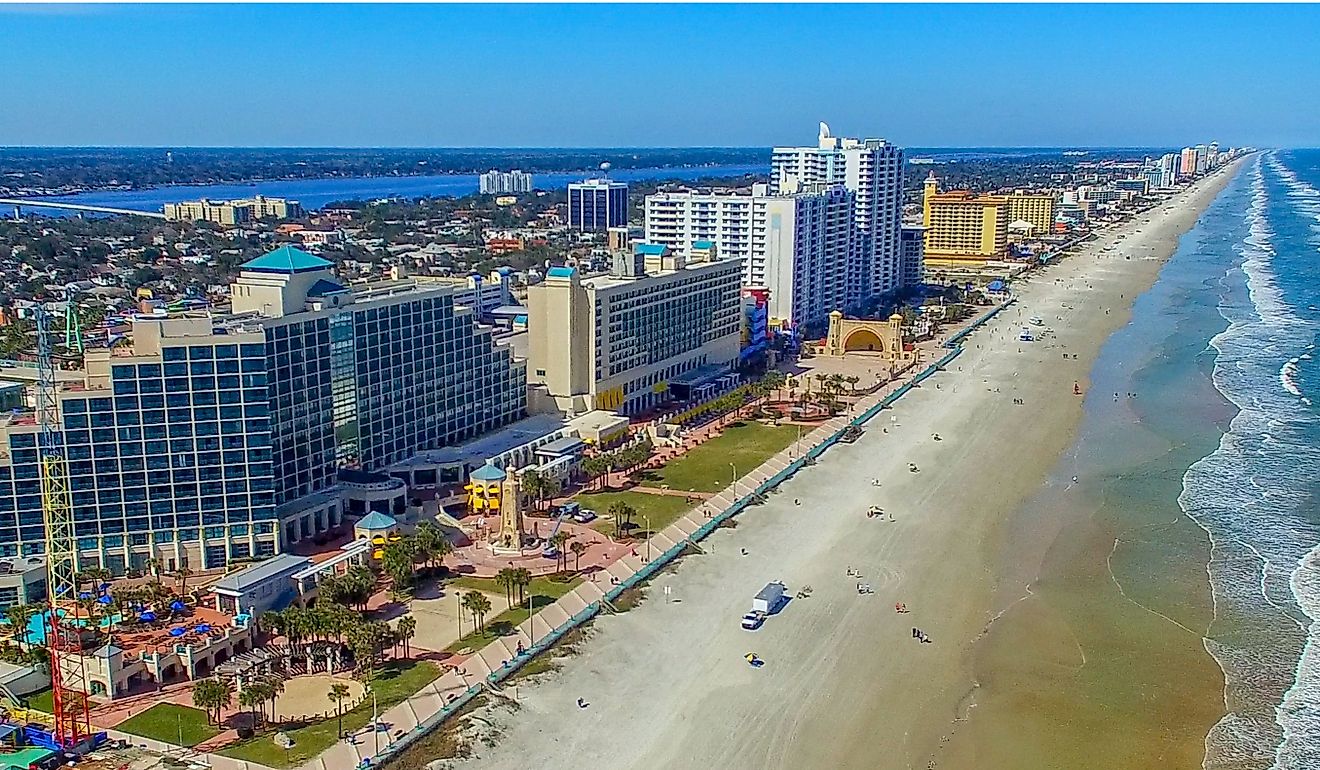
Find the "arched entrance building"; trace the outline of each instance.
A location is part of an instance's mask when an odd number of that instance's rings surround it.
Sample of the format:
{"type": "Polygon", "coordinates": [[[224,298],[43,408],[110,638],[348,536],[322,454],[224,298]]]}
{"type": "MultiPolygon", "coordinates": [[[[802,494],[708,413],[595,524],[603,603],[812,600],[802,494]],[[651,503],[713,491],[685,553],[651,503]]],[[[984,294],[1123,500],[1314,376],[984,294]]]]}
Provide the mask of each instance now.
{"type": "Polygon", "coordinates": [[[824,352],[827,356],[838,357],[857,355],[876,357],[893,364],[901,364],[915,360],[916,352],[904,349],[902,342],[902,315],[894,314],[886,321],[845,318],[842,312],[835,310],[829,315],[829,326],[824,352]]]}

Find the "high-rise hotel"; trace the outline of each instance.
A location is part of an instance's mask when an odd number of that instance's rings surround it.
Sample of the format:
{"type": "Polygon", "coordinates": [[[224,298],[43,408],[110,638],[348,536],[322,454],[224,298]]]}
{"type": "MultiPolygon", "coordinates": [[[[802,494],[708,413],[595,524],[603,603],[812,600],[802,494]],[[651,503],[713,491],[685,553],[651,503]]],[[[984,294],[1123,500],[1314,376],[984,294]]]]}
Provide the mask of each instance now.
{"type": "MultiPolygon", "coordinates": [[[[382,498],[376,487],[401,487],[403,482],[362,483],[367,471],[379,471],[420,451],[459,442],[520,419],[526,412],[525,369],[478,324],[470,309],[454,305],[451,287],[403,283],[349,288],[338,282],[327,261],[287,246],[246,263],[231,290],[230,312],[138,316],[130,339],[107,349],[88,351],[81,378],[60,381],[59,412],[82,563],[123,573],[157,558],[164,569],[220,567],[235,559],[268,556],[338,525],[344,512],[385,508],[397,513],[404,492],[382,498]],[[368,489],[369,502],[354,498],[356,490],[368,489]]],[[[0,426],[0,556],[40,554],[44,550],[37,441],[38,428],[31,414],[19,413],[0,426]]]]}
{"type": "Polygon", "coordinates": [[[841,184],[854,194],[854,214],[858,240],[857,257],[851,264],[846,277],[849,304],[862,303],[872,296],[891,292],[902,287],[901,242],[904,150],[882,139],[857,139],[833,137],[827,124],[821,123],[816,147],[775,147],[772,153],[770,194],[792,193],[809,184],[841,184]]]}

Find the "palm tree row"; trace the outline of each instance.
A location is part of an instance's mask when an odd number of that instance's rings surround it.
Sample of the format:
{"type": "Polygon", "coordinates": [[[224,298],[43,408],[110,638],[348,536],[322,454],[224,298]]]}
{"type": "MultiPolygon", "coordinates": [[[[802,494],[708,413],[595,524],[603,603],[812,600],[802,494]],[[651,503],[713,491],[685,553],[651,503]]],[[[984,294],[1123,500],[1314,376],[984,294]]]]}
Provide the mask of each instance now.
{"type": "Polygon", "coordinates": [[[459,605],[472,616],[474,632],[484,632],[485,628],[484,624],[485,616],[491,609],[490,599],[484,594],[478,591],[471,591],[463,595],[459,605]]]}
{"type": "Polygon", "coordinates": [[[654,449],[649,439],[645,439],[616,450],[602,453],[585,458],[580,465],[580,469],[587,479],[587,485],[591,486],[595,479],[617,471],[631,473],[650,459],[654,449]]]}
{"type": "Polygon", "coordinates": [[[532,582],[532,573],[527,568],[516,568],[508,567],[500,570],[495,577],[495,582],[505,590],[507,607],[511,608],[515,603],[514,596],[517,595],[517,603],[523,603],[525,596],[525,590],[532,582]]]}

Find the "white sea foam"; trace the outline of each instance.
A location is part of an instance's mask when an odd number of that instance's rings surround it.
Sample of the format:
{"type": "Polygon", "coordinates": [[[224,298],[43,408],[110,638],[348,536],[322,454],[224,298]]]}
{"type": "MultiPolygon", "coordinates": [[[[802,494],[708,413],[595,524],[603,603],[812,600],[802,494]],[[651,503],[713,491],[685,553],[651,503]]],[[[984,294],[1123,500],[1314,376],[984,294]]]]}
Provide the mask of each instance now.
{"type": "MultiPolygon", "coordinates": [[[[1217,620],[1251,618],[1250,636],[1231,635],[1232,643],[1206,639],[1206,648],[1223,669],[1234,709],[1207,734],[1205,768],[1274,766],[1282,770],[1314,770],[1320,763],[1320,659],[1312,636],[1299,659],[1295,644],[1296,630],[1312,628],[1311,617],[1320,617],[1320,576],[1314,574],[1320,529],[1297,519],[1298,509],[1308,504],[1305,487],[1309,475],[1297,471],[1320,463],[1320,450],[1300,434],[1299,426],[1315,422],[1297,378],[1298,347],[1314,338],[1317,323],[1299,317],[1286,303],[1273,268],[1276,251],[1269,217],[1272,200],[1260,160],[1251,169],[1244,234],[1234,248],[1242,261],[1232,272],[1245,279],[1250,305],[1224,300],[1218,309],[1230,325],[1210,342],[1217,353],[1213,376],[1216,388],[1239,409],[1217,450],[1193,465],[1185,475],[1179,504],[1209,534],[1212,550],[1209,572],[1217,620]],[[1281,705],[1276,702],[1280,688],[1292,684],[1281,705]],[[1293,370],[1281,365],[1281,359],[1291,354],[1293,370]]],[[[1264,164],[1289,191],[1288,204],[1296,208],[1299,196],[1276,156],[1269,156],[1264,164]]]]}

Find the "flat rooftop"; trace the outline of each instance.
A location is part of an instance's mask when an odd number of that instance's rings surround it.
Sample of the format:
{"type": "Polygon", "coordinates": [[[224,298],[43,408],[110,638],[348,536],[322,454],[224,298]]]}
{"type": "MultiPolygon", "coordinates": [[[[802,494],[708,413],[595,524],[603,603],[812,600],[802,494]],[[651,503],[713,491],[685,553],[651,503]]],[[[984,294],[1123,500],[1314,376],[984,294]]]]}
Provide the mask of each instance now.
{"type": "Polygon", "coordinates": [[[465,462],[483,462],[487,459],[550,435],[567,427],[565,420],[558,415],[543,414],[528,417],[493,433],[487,434],[464,444],[422,451],[415,454],[413,458],[391,466],[395,469],[402,469],[414,464],[447,464],[465,462]]]}

